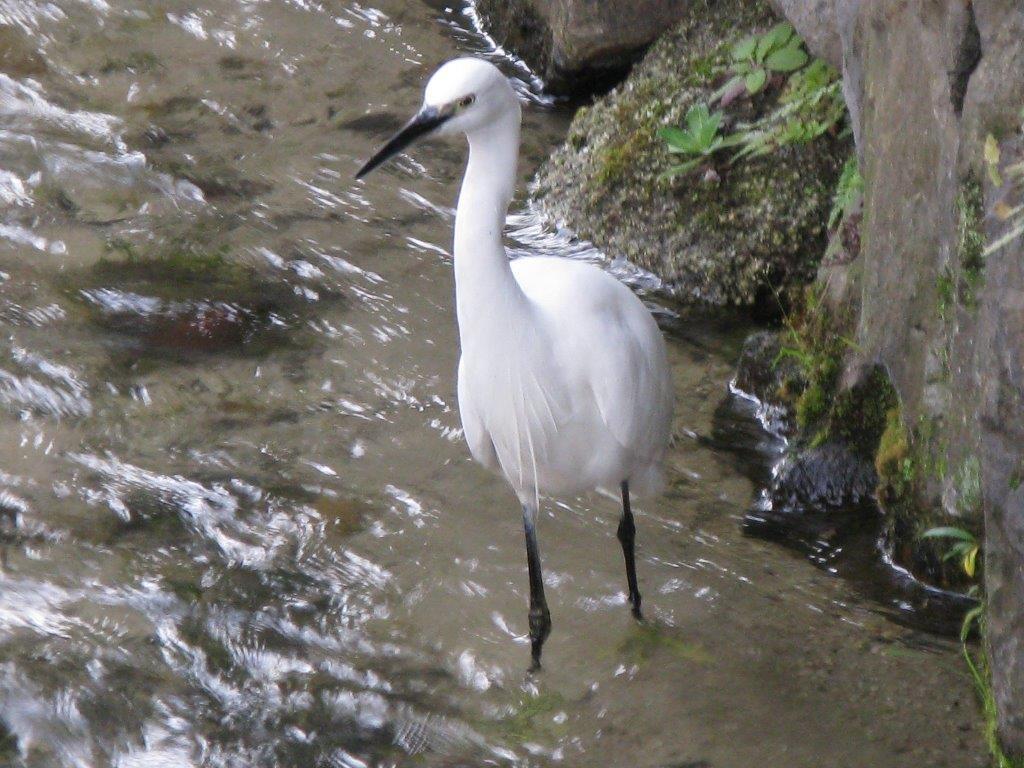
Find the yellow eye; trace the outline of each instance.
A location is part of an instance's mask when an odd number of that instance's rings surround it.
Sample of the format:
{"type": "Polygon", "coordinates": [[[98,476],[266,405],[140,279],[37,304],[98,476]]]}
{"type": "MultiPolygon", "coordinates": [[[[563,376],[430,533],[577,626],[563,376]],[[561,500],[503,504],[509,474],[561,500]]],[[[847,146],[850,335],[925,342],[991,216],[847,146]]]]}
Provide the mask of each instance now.
{"type": "Polygon", "coordinates": [[[467,95],[458,101],[458,106],[461,108],[466,108],[472,105],[475,101],[475,95],[467,95]]]}

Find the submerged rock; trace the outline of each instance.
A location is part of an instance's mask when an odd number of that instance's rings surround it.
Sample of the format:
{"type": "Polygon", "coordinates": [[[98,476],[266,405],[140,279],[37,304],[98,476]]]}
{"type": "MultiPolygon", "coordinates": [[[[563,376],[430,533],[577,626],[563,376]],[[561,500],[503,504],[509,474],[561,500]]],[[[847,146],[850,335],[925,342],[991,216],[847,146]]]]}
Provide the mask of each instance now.
{"type": "Polygon", "coordinates": [[[338,299],[331,291],[311,292],[281,276],[266,273],[213,247],[209,249],[190,239],[204,232],[201,227],[197,232],[138,249],[123,239],[111,243],[109,254],[70,282],[68,288],[84,305],[91,322],[124,338],[134,354],[143,353],[160,357],[227,352],[260,355],[280,346],[296,343],[296,335],[302,324],[301,317],[314,301],[338,299]]]}
{"type": "MultiPolygon", "coordinates": [[[[612,255],[621,255],[660,276],[679,296],[718,305],[776,305],[774,291],[812,279],[826,241],[826,220],[840,166],[850,151],[850,142],[827,134],[807,144],[789,144],[766,155],[730,162],[731,151],[720,152],[707,162],[707,168],[668,180],[661,177],[673,162],[658,129],[681,124],[691,106],[708,103],[726,77],[731,46],[749,33],[766,31],[777,21],[765,4],[728,0],[709,6],[694,4],[676,28],[661,38],[621,86],[575,116],[566,142],[537,173],[535,195],[542,212],[612,255]]],[[[758,96],[735,98],[724,108],[723,131],[728,134],[737,123],[754,121],[777,106],[782,83],[773,79],[758,96]]]]}

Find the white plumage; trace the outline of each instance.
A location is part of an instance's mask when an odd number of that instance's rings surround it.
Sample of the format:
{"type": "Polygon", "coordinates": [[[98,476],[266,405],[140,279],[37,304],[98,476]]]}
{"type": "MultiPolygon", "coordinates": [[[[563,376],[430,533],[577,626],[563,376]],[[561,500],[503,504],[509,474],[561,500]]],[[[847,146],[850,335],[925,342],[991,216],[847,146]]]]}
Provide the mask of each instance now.
{"type": "Polygon", "coordinates": [[[548,257],[526,257],[510,263],[501,240],[505,218],[515,187],[521,117],[519,102],[505,77],[491,64],[477,59],[457,59],[442,66],[427,84],[422,111],[358,172],[360,177],[420,136],[465,134],[469,142],[469,159],[457,207],[454,245],[457,313],[461,346],[458,380],[459,411],[473,458],[504,476],[523,504],[531,582],[530,626],[535,665],[550,627],[536,542],[535,521],[540,493],[570,495],[594,489],[622,490],[624,508],[618,534],[623,545],[634,615],[640,616],[640,599],[633,567],[633,521],[629,506],[629,490],[656,491],[671,424],[672,387],[662,336],[649,312],[630,290],[595,265],[548,257]]]}
{"type": "MultiPolygon", "coordinates": [[[[662,337],[649,312],[625,286],[590,264],[546,257],[522,258],[513,262],[503,290],[522,294],[500,300],[507,309],[490,317],[474,317],[474,309],[464,310],[463,294],[474,291],[461,278],[460,258],[456,249],[456,269],[462,351],[458,381],[459,409],[466,437],[475,460],[503,474],[524,504],[534,503],[537,491],[557,495],[573,495],[599,487],[617,493],[621,482],[628,481],[633,492],[656,492],[671,419],[672,394],[662,337]]],[[[487,312],[485,301],[479,311],[487,312]]]]}

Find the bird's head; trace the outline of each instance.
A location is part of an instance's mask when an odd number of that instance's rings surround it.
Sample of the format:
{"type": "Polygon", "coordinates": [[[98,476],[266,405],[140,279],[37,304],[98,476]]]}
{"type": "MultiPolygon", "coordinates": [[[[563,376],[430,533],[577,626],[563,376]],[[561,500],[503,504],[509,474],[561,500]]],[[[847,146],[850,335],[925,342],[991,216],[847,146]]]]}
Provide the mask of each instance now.
{"type": "Polygon", "coordinates": [[[518,120],[519,104],[514,92],[506,77],[493,65],[481,59],[459,58],[446,63],[436,71],[427,84],[421,109],[409,122],[364,164],[355,177],[361,178],[417,140],[430,135],[448,136],[462,133],[469,134],[487,127],[511,116],[518,120]]]}

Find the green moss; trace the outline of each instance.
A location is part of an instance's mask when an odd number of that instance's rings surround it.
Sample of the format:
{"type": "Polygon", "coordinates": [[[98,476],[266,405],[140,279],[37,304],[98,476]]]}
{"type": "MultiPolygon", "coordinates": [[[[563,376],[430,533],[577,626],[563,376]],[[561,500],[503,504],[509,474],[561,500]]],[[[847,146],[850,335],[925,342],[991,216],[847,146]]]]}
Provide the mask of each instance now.
{"type": "Polygon", "coordinates": [[[779,393],[793,408],[798,426],[805,435],[812,435],[811,444],[821,444],[831,437],[833,420],[830,416],[837,397],[844,356],[851,344],[841,332],[842,324],[823,307],[816,286],[811,286],[804,290],[798,303],[786,318],[787,332],[779,358],[789,358],[796,362],[799,374],[784,381],[784,391],[779,393]]]}
{"type": "Polygon", "coordinates": [[[565,709],[567,703],[564,697],[554,691],[532,695],[526,694],[499,723],[499,731],[507,738],[517,743],[549,740],[558,736],[565,730],[560,724],[555,722],[554,717],[558,712],[565,709]]]}
{"type": "MultiPolygon", "coordinates": [[[[817,381],[812,381],[797,400],[796,413],[797,424],[803,429],[807,428],[823,419],[829,411],[830,397],[828,390],[832,388],[817,381]]],[[[814,440],[815,444],[820,444],[824,441],[821,436],[815,436],[814,440]]]]}
{"type": "Polygon", "coordinates": [[[199,98],[189,95],[175,95],[159,101],[144,103],[138,106],[150,119],[159,119],[189,111],[198,110],[203,106],[199,98]]]}
{"type": "Polygon", "coordinates": [[[660,648],[672,655],[682,660],[702,664],[710,662],[711,657],[702,645],[686,641],[679,637],[669,628],[651,623],[636,625],[631,633],[623,640],[618,649],[618,656],[629,658],[635,663],[647,661],[655,655],[660,648]]]}
{"type": "Polygon", "coordinates": [[[1024,458],[1022,458],[1010,474],[1009,483],[1009,487],[1011,491],[1016,491],[1024,482],[1024,458]]]}
{"type": "Polygon", "coordinates": [[[187,604],[194,604],[199,602],[203,596],[203,591],[198,581],[189,579],[177,578],[166,578],[164,581],[165,586],[169,588],[172,593],[182,601],[187,604]]]}
{"type": "Polygon", "coordinates": [[[133,51],[121,56],[109,57],[100,67],[100,73],[104,75],[123,72],[142,73],[153,72],[162,66],[156,55],[147,51],[133,51]]]}
{"type": "Polygon", "coordinates": [[[915,437],[921,448],[919,452],[920,467],[923,475],[941,481],[945,476],[947,471],[946,456],[948,452],[948,445],[944,432],[941,428],[941,417],[929,417],[922,414],[915,429],[915,437]]]}
{"type": "MultiPolygon", "coordinates": [[[[103,256],[93,265],[61,273],[62,288],[82,311],[82,319],[132,340],[128,345],[111,345],[111,375],[138,374],[154,361],[176,361],[208,353],[225,353],[261,356],[283,346],[305,346],[314,339],[303,331],[301,319],[314,300],[279,275],[269,275],[254,264],[235,259],[222,244],[228,231],[221,219],[213,217],[192,224],[190,229],[165,235],[151,233],[135,242],[122,238],[111,239],[103,256]]],[[[342,296],[326,287],[316,292],[316,302],[334,302],[342,296]]]]}
{"type": "Polygon", "coordinates": [[[985,263],[983,254],[985,246],[985,236],[983,230],[984,211],[982,189],[976,179],[970,178],[961,184],[961,188],[956,201],[958,217],[958,240],[957,255],[959,272],[957,282],[957,295],[961,304],[968,309],[975,309],[977,302],[977,293],[983,281],[985,263]]]}
{"type": "Polygon", "coordinates": [[[595,178],[598,183],[605,186],[620,182],[642,155],[651,142],[649,137],[644,137],[640,131],[636,131],[621,143],[602,148],[595,178]]]}
{"type": "Polygon", "coordinates": [[[723,70],[729,48],[728,44],[723,44],[707,55],[696,57],[691,61],[687,72],[684,76],[684,83],[691,87],[698,87],[710,81],[723,70]]]}
{"type": "Polygon", "coordinates": [[[882,440],[892,425],[892,412],[899,409],[898,396],[883,367],[874,367],[869,374],[851,388],[840,391],[835,395],[824,431],[828,439],[842,441],[856,454],[869,461],[876,456],[882,440]]]}
{"type": "Polygon", "coordinates": [[[128,240],[114,238],[107,243],[107,252],[93,268],[94,277],[103,283],[112,280],[120,282],[142,281],[150,284],[165,298],[196,297],[196,287],[201,285],[206,296],[224,293],[251,293],[255,278],[255,272],[228,258],[226,248],[222,247],[208,250],[190,238],[176,238],[143,254],[128,240]]]}
{"type": "Polygon", "coordinates": [[[902,419],[899,407],[893,407],[886,412],[886,426],[880,439],[874,461],[874,465],[879,479],[879,487],[878,494],[880,499],[897,499],[905,494],[907,486],[912,479],[913,461],[910,455],[910,437],[902,419]]]}
{"type": "MultiPolygon", "coordinates": [[[[887,413],[886,422],[874,459],[878,480],[876,495],[887,515],[886,536],[895,560],[929,582],[951,589],[969,589],[975,582],[965,574],[957,561],[945,559],[949,541],[923,537],[928,529],[951,524],[949,515],[928,499],[926,492],[929,478],[941,481],[946,475],[945,455],[948,449],[940,437],[943,433],[937,420],[923,417],[913,429],[906,425],[898,404],[887,413]]],[[[952,524],[964,528],[980,539],[980,465],[975,457],[969,457],[958,470],[955,481],[962,516],[952,524]]]]}
{"type": "Polygon", "coordinates": [[[949,309],[954,305],[956,287],[955,282],[948,269],[945,269],[938,277],[936,283],[938,302],[938,311],[940,318],[946,318],[949,309]]]}
{"type": "Polygon", "coordinates": [[[34,191],[35,198],[41,203],[56,208],[69,215],[73,216],[77,215],[80,209],[78,205],[65,189],[54,182],[47,181],[38,185],[34,191]]]}
{"type": "Polygon", "coordinates": [[[208,199],[225,198],[252,199],[271,190],[271,185],[263,181],[246,178],[230,163],[223,158],[211,155],[204,155],[197,159],[188,159],[178,156],[165,157],[160,155],[155,155],[152,159],[153,165],[173,176],[185,179],[200,189],[208,199]]]}

